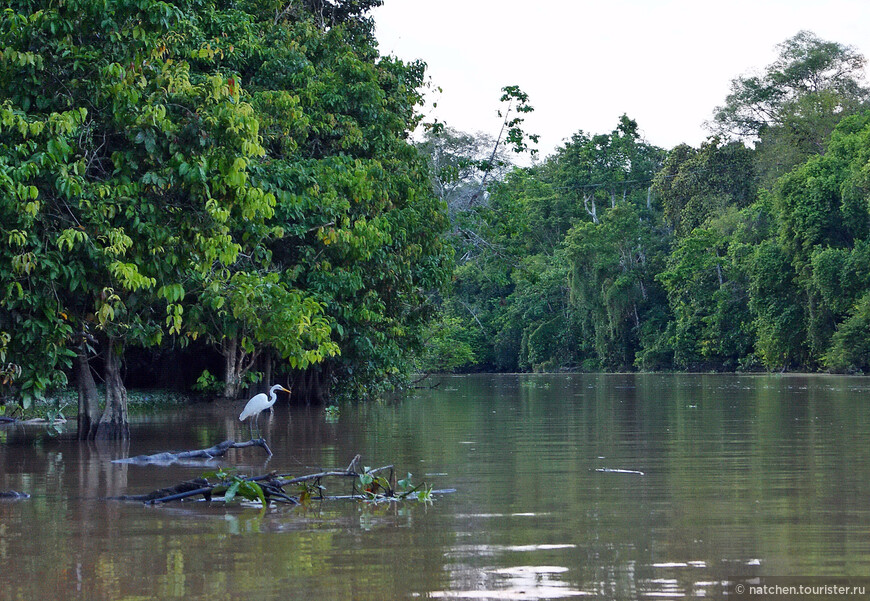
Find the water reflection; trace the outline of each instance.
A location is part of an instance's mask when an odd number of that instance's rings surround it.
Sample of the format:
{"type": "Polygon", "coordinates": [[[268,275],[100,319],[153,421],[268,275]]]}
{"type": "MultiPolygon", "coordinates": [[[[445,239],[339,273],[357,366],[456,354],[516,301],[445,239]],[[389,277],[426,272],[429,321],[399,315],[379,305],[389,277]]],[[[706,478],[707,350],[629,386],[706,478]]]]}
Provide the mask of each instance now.
{"type": "Polygon", "coordinates": [[[567,567],[537,565],[539,566],[521,566],[491,569],[480,573],[473,588],[466,590],[433,591],[427,595],[431,598],[511,600],[528,599],[537,600],[546,599],[558,599],[572,597],[593,595],[593,593],[571,588],[570,584],[561,580],[558,575],[569,571],[567,567]]]}
{"type": "Polygon", "coordinates": [[[395,464],[401,476],[407,471],[439,488],[457,488],[431,506],[407,504],[372,507],[353,503],[315,503],[307,507],[259,509],[197,502],[155,507],[104,500],[106,496],[143,493],[201,475],[202,465],[142,466],[111,463],[113,459],[170,450],[205,448],[227,438],[245,440],[249,429],[236,418],[241,408],[206,405],[137,422],[129,445],[82,444],[66,438],[49,439],[33,428],[0,427],[0,489],[31,492],[32,500],[0,504],[0,599],[228,599],[243,598],[398,599],[402,598],[545,599],[586,596],[613,599],[680,596],[724,597],[731,582],[759,575],[862,575],[870,572],[870,507],[870,414],[865,407],[870,379],[812,376],[646,375],[458,376],[402,402],[343,406],[339,420],[328,423],[321,409],[278,407],[259,421],[275,455],[268,463],[261,449],[231,450],[221,462],[245,473],[302,473],[345,466],[359,452],[367,465],[395,464]]]}

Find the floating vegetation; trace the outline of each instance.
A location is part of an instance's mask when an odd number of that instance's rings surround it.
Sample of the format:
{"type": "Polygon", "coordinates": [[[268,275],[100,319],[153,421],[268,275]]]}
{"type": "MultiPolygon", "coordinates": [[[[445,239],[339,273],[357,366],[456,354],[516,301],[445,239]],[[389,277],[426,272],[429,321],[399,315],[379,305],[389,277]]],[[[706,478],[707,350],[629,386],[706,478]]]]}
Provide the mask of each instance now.
{"type": "Polygon", "coordinates": [[[330,405],[325,408],[325,421],[328,423],[337,423],[339,419],[341,411],[338,405],[330,405]]]}

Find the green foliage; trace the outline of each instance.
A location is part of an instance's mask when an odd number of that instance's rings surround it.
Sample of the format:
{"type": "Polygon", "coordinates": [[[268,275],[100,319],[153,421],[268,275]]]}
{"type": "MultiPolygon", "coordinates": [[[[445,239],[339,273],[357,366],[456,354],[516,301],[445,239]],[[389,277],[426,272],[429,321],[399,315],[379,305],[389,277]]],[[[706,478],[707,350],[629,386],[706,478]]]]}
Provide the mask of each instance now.
{"type": "Polygon", "coordinates": [[[740,260],[738,237],[723,229],[720,220],[715,228],[697,228],[679,241],[668,258],[667,268],[655,277],[665,288],[673,315],[669,333],[675,366],[682,368],[696,369],[706,365],[720,366],[734,370],[741,359],[752,350],[754,338],[752,316],[746,301],[748,296],[746,273],[740,260]]]}
{"type": "Polygon", "coordinates": [[[457,317],[441,315],[438,319],[434,319],[427,327],[424,336],[424,349],[419,359],[420,371],[427,372],[450,372],[457,368],[470,366],[476,364],[476,358],[472,347],[473,333],[469,331],[468,326],[463,320],[457,317]]]}
{"type": "MultiPolygon", "coordinates": [[[[622,359],[605,358],[604,343],[596,347],[596,330],[603,340],[611,335],[607,312],[602,307],[598,285],[585,275],[574,277],[575,269],[593,271],[597,268],[585,262],[614,261],[597,253],[605,252],[609,242],[604,240],[620,227],[605,225],[628,210],[646,237],[653,226],[645,213],[648,199],[647,186],[637,182],[650,181],[664,153],[640,140],[637,123],[623,115],[612,133],[589,137],[581,131],[553,157],[532,169],[516,169],[491,186],[486,204],[456,216],[457,234],[453,240],[458,263],[452,294],[445,300],[446,316],[464,323],[463,337],[482,368],[505,370],[547,370],[633,363],[626,350],[622,359]],[[574,301],[590,290],[598,305],[574,301]]],[[[623,301],[619,286],[631,287],[623,278],[605,295],[615,303],[623,301]]],[[[648,248],[642,247],[633,260],[646,264],[648,248]]],[[[636,346],[636,333],[628,325],[630,344],[636,346]]],[[[610,283],[609,275],[600,275],[610,283]]]]}
{"type": "Polygon", "coordinates": [[[339,419],[341,411],[339,405],[330,405],[325,408],[324,415],[326,423],[337,423],[339,419]]]}
{"type": "Polygon", "coordinates": [[[47,423],[46,428],[47,432],[51,437],[55,437],[62,433],[62,428],[61,424],[65,421],[63,418],[63,412],[66,405],[64,404],[50,409],[48,410],[45,418],[47,423]]]}
{"type": "MultiPolygon", "coordinates": [[[[725,131],[743,136],[756,136],[764,127],[787,125],[799,133],[801,124],[796,120],[802,120],[812,130],[823,124],[823,115],[830,114],[796,109],[803,103],[803,109],[808,108],[807,100],[815,95],[832,95],[837,98],[841,110],[853,108],[867,100],[868,90],[862,86],[861,81],[865,59],[854,48],[837,43],[822,40],[810,31],[802,31],[778,45],[779,56],[761,76],[740,77],[733,80],[731,92],[726,100],[726,104],[716,109],[715,120],[725,131]]],[[[822,151],[825,140],[824,134],[819,141],[808,136],[806,142],[820,144],[816,152],[822,151]]],[[[835,104],[828,104],[829,109],[835,108],[835,104]]]]}
{"type": "Polygon", "coordinates": [[[778,46],[780,56],[760,75],[738,77],[732,81],[731,90],[724,105],[715,110],[715,127],[723,134],[759,140],[757,170],[764,186],[771,187],[776,179],[813,155],[824,153],[828,138],[840,120],[865,108],[870,100],[870,92],[863,81],[864,58],[855,48],[823,40],[809,31],[801,31],[778,46]]]}
{"type": "Polygon", "coordinates": [[[863,58],[853,49],[802,32],[780,45],[780,56],[762,75],[737,79],[717,118],[721,133],[756,140],[755,148],[715,136],[696,149],[680,144],[667,155],[640,140],[637,123],[624,116],[610,134],[575,134],[555,155],[531,169],[515,169],[489,188],[488,204],[456,215],[457,235],[453,238],[458,264],[452,294],[444,300],[445,316],[461,320],[481,368],[501,370],[615,369],[808,369],[865,370],[866,300],[870,284],[870,124],[870,114],[856,114],[869,98],[863,83],[863,58]]]}
{"type": "Polygon", "coordinates": [[[764,321],[775,320],[781,327],[766,326],[766,338],[785,356],[804,365],[825,364],[842,369],[852,358],[844,344],[855,339],[842,332],[837,339],[837,351],[831,350],[834,333],[841,329],[852,332],[861,319],[858,305],[870,287],[870,235],[867,228],[870,221],[870,209],[866,201],[870,185],[867,178],[867,166],[870,161],[870,113],[845,118],[834,132],[824,155],[814,157],[778,181],[773,208],[779,221],[779,233],[774,250],[772,241],[759,259],[756,280],[760,285],[755,302],[760,307],[768,307],[764,321]]]}
{"type": "Polygon", "coordinates": [[[77,346],[86,339],[111,347],[181,344],[200,338],[218,347],[232,365],[224,381],[238,386],[259,354],[272,351],[298,370],[331,360],[340,376],[359,378],[359,387],[397,375],[404,366],[404,350],[418,346],[429,315],[425,299],[446,280],[450,255],[439,234],[447,224],[439,203],[429,192],[427,168],[405,137],[415,125],[424,65],[378,56],[367,11],[379,1],[308,2],[284,6],[246,2],[230,6],[220,1],[166,3],[155,0],[116,4],[84,0],[56,4],[13,0],[0,16],[0,125],[0,328],[11,365],[2,372],[11,393],[27,401],[64,384],[77,346]]]}
{"type": "Polygon", "coordinates": [[[795,276],[787,257],[775,240],[765,240],[755,251],[751,268],[751,285],[750,289],[752,308],[756,317],[755,324],[758,335],[757,343],[757,352],[767,368],[784,368],[794,365],[799,365],[806,357],[804,350],[804,342],[806,338],[805,321],[803,306],[799,301],[795,276]]]}
{"type": "Polygon", "coordinates": [[[639,347],[639,331],[647,313],[661,301],[654,276],[661,268],[659,264],[663,257],[662,239],[654,230],[650,221],[643,219],[638,209],[627,202],[605,212],[598,223],[583,223],[570,231],[564,243],[573,265],[570,280],[573,302],[584,314],[584,328],[594,340],[596,358],[605,368],[623,369],[633,366],[639,347]]]}
{"type": "Polygon", "coordinates": [[[665,221],[678,236],[684,236],[697,227],[704,226],[707,221],[729,207],[745,207],[752,203],[755,197],[753,153],[740,142],[722,143],[720,139],[714,137],[705,142],[697,150],[683,144],[676,147],[669,154],[661,170],[657,173],[653,182],[653,188],[660,200],[665,221]]]}
{"type": "Polygon", "coordinates": [[[409,471],[406,477],[397,482],[398,487],[403,490],[397,495],[399,499],[415,498],[419,501],[428,504],[432,503],[432,486],[424,482],[414,485],[412,481],[412,475],[409,471]]]}
{"type": "Polygon", "coordinates": [[[870,291],[858,300],[848,314],[845,320],[838,326],[837,331],[833,334],[831,347],[824,356],[824,364],[835,371],[850,371],[857,370],[865,373],[870,371],[870,291]]]}
{"type": "Polygon", "coordinates": [[[259,501],[262,507],[266,508],[267,504],[263,488],[257,483],[235,473],[235,468],[220,468],[216,470],[204,473],[202,477],[208,479],[217,479],[218,481],[211,492],[214,494],[219,494],[223,493],[223,499],[226,504],[230,504],[238,497],[251,501],[259,501]]]}
{"type": "Polygon", "coordinates": [[[221,383],[206,368],[197,379],[196,383],[193,385],[193,389],[201,392],[218,394],[221,391],[222,387],[221,383]]]}
{"type": "MultiPolygon", "coordinates": [[[[529,96],[517,86],[502,87],[501,101],[509,103],[504,116],[504,124],[507,129],[506,142],[513,152],[519,154],[529,150],[533,157],[537,151],[529,148],[529,142],[537,144],[539,136],[526,134],[522,127],[525,119],[522,115],[533,112],[533,108],[529,103],[529,96]],[[517,116],[510,118],[510,110],[516,111],[517,116]]],[[[503,116],[500,111],[499,116],[503,116]]]]}

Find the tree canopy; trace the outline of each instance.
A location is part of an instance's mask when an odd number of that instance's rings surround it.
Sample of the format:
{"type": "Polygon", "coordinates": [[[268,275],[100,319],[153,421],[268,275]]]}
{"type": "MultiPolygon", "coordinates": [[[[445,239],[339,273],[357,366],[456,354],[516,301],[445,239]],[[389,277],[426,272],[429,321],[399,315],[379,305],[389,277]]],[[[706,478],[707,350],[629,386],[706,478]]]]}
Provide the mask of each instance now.
{"type": "Polygon", "coordinates": [[[666,152],[641,140],[637,123],[623,115],[609,134],[574,133],[553,156],[534,167],[514,170],[491,187],[488,206],[473,207],[455,217],[468,234],[454,240],[458,264],[453,292],[444,302],[445,315],[460,321],[455,336],[473,346],[475,359],[466,369],[525,370],[725,369],[827,369],[843,371],[867,370],[868,262],[867,113],[868,90],[864,82],[864,58],[854,49],[802,31],[779,46],[779,57],[761,74],[736,78],[726,102],[715,113],[716,134],[696,148],[682,144],[666,152]]]}
{"type": "MultiPolygon", "coordinates": [[[[301,6],[262,2],[187,1],[170,4],[156,0],[75,0],[47,3],[23,1],[9,2],[0,17],[0,166],[3,292],[0,319],[6,357],[16,365],[5,385],[18,396],[37,397],[66,381],[73,357],[97,355],[112,378],[126,347],[209,343],[225,357],[224,394],[232,399],[259,356],[275,356],[300,371],[329,360],[335,377],[365,374],[361,382],[372,383],[399,372],[403,348],[413,348],[425,325],[428,295],[444,283],[450,256],[439,234],[447,224],[438,200],[430,193],[426,165],[405,138],[415,125],[424,66],[378,55],[366,11],[378,2],[309,2],[301,6]]],[[[106,435],[123,434],[123,383],[109,378],[106,385],[120,396],[106,404],[106,435]]]]}

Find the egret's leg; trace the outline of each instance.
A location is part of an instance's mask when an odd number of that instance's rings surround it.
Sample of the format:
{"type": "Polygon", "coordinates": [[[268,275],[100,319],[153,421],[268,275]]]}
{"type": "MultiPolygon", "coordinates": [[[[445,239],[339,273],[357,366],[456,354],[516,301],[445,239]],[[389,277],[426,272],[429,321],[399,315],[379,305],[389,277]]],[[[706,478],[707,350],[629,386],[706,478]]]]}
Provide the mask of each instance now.
{"type": "Polygon", "coordinates": [[[253,439],[253,418],[249,418],[249,422],[250,434],[252,441],[253,439]]]}

